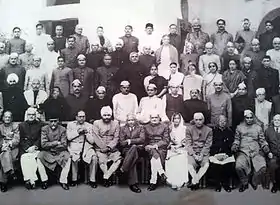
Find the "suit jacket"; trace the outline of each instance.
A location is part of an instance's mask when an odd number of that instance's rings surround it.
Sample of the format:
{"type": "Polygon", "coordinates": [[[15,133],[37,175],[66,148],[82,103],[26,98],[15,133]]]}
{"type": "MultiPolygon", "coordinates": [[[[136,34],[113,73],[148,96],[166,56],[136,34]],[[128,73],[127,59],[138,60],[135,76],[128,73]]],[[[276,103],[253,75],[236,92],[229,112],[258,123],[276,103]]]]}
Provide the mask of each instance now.
{"type": "Polygon", "coordinates": [[[280,133],[276,133],[275,129],[272,125],[271,127],[267,128],[265,132],[265,137],[271,152],[272,152],[273,155],[279,158],[280,158],[280,133]]]}
{"type": "MultiPolygon", "coordinates": [[[[45,91],[41,90],[40,89],[36,98],[36,102],[35,105],[38,105],[44,103],[45,101],[48,97],[47,93],[45,91]]],[[[34,104],[34,91],[31,89],[24,92],[24,94],[25,98],[27,102],[30,106],[34,104]]]]}
{"type": "Polygon", "coordinates": [[[270,120],[272,120],[273,116],[277,114],[280,114],[280,95],[277,95],[273,97],[272,100],[272,106],[270,116],[270,120]]]}
{"type": "Polygon", "coordinates": [[[126,123],[126,125],[120,128],[120,146],[124,148],[127,148],[132,146],[133,145],[143,145],[145,141],[145,135],[144,130],[142,126],[138,124],[135,125],[132,131],[130,131],[129,127],[126,123]],[[125,145],[124,141],[130,139],[131,141],[130,145],[125,145]]]}

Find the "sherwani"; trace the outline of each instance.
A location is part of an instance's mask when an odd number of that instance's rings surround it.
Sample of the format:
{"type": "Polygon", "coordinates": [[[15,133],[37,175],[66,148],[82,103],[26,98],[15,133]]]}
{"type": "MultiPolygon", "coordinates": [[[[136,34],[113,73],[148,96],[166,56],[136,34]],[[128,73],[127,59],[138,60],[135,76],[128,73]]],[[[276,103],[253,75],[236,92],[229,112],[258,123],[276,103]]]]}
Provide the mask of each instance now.
{"type": "Polygon", "coordinates": [[[91,140],[93,133],[92,128],[92,124],[86,122],[82,124],[80,124],[76,121],[72,121],[67,124],[67,128],[68,150],[69,151],[72,161],[72,179],[73,181],[77,181],[78,166],[78,161],[81,159],[85,162],[90,165],[90,181],[95,182],[95,178],[97,161],[96,153],[94,147],[93,148],[94,141],[91,140]],[[83,134],[79,134],[78,131],[79,127],[80,128],[86,129],[87,133],[83,134]]]}
{"type": "Polygon", "coordinates": [[[145,140],[145,135],[143,127],[137,124],[134,125],[134,127],[130,127],[126,124],[125,126],[120,128],[120,145],[122,149],[122,153],[124,157],[122,168],[125,172],[128,172],[128,183],[129,185],[133,185],[138,183],[138,179],[136,163],[141,155],[143,156],[143,151],[144,153],[143,147],[145,140]],[[126,144],[125,142],[126,140],[130,140],[130,144],[126,144]]]}
{"type": "Polygon", "coordinates": [[[61,172],[60,179],[60,183],[67,183],[67,179],[70,168],[71,163],[69,151],[68,153],[67,148],[67,142],[66,129],[60,125],[58,125],[58,126],[55,130],[51,129],[50,125],[47,125],[42,128],[41,133],[41,144],[42,150],[38,155],[38,157],[44,165],[44,166],[53,171],[55,170],[56,166],[59,166],[63,168],[61,172]],[[62,144],[57,145],[56,143],[57,141],[61,143],[62,144]]]}
{"type": "Polygon", "coordinates": [[[70,68],[66,67],[62,68],[56,68],[52,73],[52,75],[50,85],[50,91],[56,86],[60,88],[61,91],[63,96],[65,97],[70,93],[70,89],[71,83],[72,83],[74,79],[73,78],[73,73],[72,73],[70,68]]]}
{"type": "Polygon", "coordinates": [[[124,43],[123,50],[127,52],[129,55],[132,52],[138,52],[139,50],[138,51],[139,39],[137,37],[133,36],[123,36],[119,38],[122,39],[124,43]]]}
{"type": "Polygon", "coordinates": [[[214,44],[214,50],[217,55],[221,56],[223,53],[225,49],[228,42],[233,42],[233,38],[232,34],[228,33],[227,31],[223,31],[223,32],[218,31],[213,34],[212,34],[210,38],[212,43],[214,44]]]}
{"type": "Polygon", "coordinates": [[[236,146],[238,149],[236,161],[236,170],[242,184],[244,185],[248,184],[248,176],[253,170],[255,174],[260,175],[263,170],[266,166],[266,162],[263,153],[268,154],[269,148],[264,136],[263,130],[260,126],[256,124],[250,125],[244,124],[246,123],[242,123],[237,126],[234,143],[233,142],[233,146],[236,146]],[[253,169],[252,171],[251,166],[253,169]]]}
{"type": "Polygon", "coordinates": [[[18,147],[20,138],[19,133],[18,124],[14,123],[10,123],[12,124],[5,126],[5,124],[1,124],[0,127],[0,149],[2,149],[3,142],[4,143],[10,143],[9,147],[7,151],[0,151],[0,165],[1,163],[0,170],[0,182],[5,183],[8,181],[6,173],[10,171],[10,170],[14,170],[14,162],[18,160],[18,154],[19,152],[18,147]]]}
{"type": "Polygon", "coordinates": [[[77,56],[80,54],[79,49],[78,47],[68,47],[66,48],[61,50],[60,53],[61,56],[64,57],[65,61],[65,66],[71,68],[75,68],[77,65],[77,56]]]}
{"type": "Polygon", "coordinates": [[[221,93],[215,93],[209,96],[207,99],[208,110],[210,111],[211,119],[211,124],[214,125],[212,126],[217,125],[218,121],[220,115],[225,115],[227,118],[228,125],[231,126],[232,124],[232,106],[231,99],[230,95],[222,91],[221,93]]]}
{"type": "Polygon", "coordinates": [[[210,41],[210,38],[208,34],[202,31],[198,31],[200,32],[192,32],[187,34],[186,40],[187,40],[194,45],[195,48],[198,54],[201,55],[203,54],[205,48],[205,44],[210,41]]]}
{"type": "Polygon", "coordinates": [[[18,38],[13,38],[9,40],[7,48],[9,54],[13,53],[17,53],[19,55],[25,52],[25,47],[26,41],[24,39],[18,38]]]}
{"type": "Polygon", "coordinates": [[[202,168],[208,162],[210,154],[210,148],[212,144],[213,135],[212,130],[212,129],[207,126],[204,125],[200,128],[198,128],[194,125],[193,125],[186,129],[186,144],[188,152],[189,157],[188,158],[188,163],[194,167],[195,168],[197,168],[199,164],[202,168]],[[199,163],[195,160],[194,155],[196,155],[199,154],[203,156],[201,163],[199,163]]]}
{"type": "Polygon", "coordinates": [[[69,111],[66,115],[68,120],[74,120],[77,113],[79,111],[86,109],[86,107],[88,100],[89,99],[87,95],[80,94],[79,96],[75,96],[74,94],[69,94],[65,99],[67,104],[69,105],[69,111]]]}
{"type": "Polygon", "coordinates": [[[150,123],[146,125],[145,124],[144,129],[146,141],[145,145],[157,145],[157,150],[156,148],[148,149],[146,148],[150,157],[151,167],[151,176],[150,183],[155,184],[156,184],[157,178],[157,174],[159,174],[160,175],[164,173],[163,167],[165,162],[165,160],[167,153],[167,148],[170,142],[169,127],[165,123],[153,124],[150,123]]]}
{"type": "Polygon", "coordinates": [[[104,174],[103,177],[105,179],[109,179],[114,172],[116,171],[120,164],[121,160],[121,153],[118,151],[117,146],[119,142],[119,137],[120,129],[119,124],[117,121],[113,120],[108,123],[106,123],[101,119],[102,120],[98,120],[94,121],[93,126],[93,138],[99,139],[100,143],[96,145],[96,151],[98,158],[99,165],[104,174]],[[102,149],[106,147],[110,148],[109,149],[108,153],[104,153],[103,154],[102,149]],[[109,162],[111,161],[114,163],[110,166],[109,170],[107,164],[109,162]]]}
{"type": "Polygon", "coordinates": [[[271,57],[271,67],[275,69],[279,72],[280,72],[280,50],[271,49],[267,51],[266,54],[267,55],[271,57]]]}
{"type": "Polygon", "coordinates": [[[77,47],[80,54],[85,54],[83,55],[87,54],[88,50],[90,47],[89,41],[87,37],[83,35],[74,34],[73,36],[76,38],[76,47],[77,47]]]}
{"type": "Polygon", "coordinates": [[[242,29],[244,30],[237,31],[235,38],[235,41],[237,41],[239,37],[242,37],[244,39],[245,43],[244,51],[246,51],[250,49],[251,43],[254,38],[255,38],[256,34],[256,32],[249,29],[250,30],[246,30],[242,29]]]}

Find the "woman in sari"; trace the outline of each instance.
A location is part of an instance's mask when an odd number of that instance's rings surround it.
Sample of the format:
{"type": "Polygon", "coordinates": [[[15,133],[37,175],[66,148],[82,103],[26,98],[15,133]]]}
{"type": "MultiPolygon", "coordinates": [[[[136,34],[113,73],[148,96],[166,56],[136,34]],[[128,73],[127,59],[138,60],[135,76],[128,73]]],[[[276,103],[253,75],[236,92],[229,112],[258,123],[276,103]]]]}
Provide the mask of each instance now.
{"type": "Polygon", "coordinates": [[[159,75],[164,77],[164,78],[168,79],[170,75],[170,71],[169,66],[171,62],[176,62],[178,65],[178,52],[176,48],[172,45],[170,43],[170,39],[168,35],[164,35],[162,38],[162,45],[155,53],[156,58],[156,62],[158,66],[158,73],[159,75]]]}
{"type": "Polygon", "coordinates": [[[175,190],[179,190],[182,187],[187,184],[188,180],[188,157],[184,142],[185,142],[186,131],[186,127],[183,124],[183,119],[180,113],[174,113],[172,117],[171,126],[171,132],[170,134],[171,140],[167,154],[166,160],[165,164],[166,170],[167,183],[171,186],[171,188],[175,190]]]}
{"type": "Polygon", "coordinates": [[[178,64],[174,62],[173,62],[171,63],[170,64],[170,75],[169,79],[168,84],[177,85],[181,88],[179,89],[178,94],[182,95],[183,82],[184,78],[184,74],[178,71],[178,64]]]}

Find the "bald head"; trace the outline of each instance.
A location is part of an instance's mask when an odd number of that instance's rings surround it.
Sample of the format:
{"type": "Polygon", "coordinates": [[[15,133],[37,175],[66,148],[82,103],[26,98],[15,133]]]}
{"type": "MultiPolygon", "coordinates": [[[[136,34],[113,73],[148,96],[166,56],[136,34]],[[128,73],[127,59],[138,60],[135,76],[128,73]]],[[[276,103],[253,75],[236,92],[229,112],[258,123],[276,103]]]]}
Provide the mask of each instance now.
{"type": "Polygon", "coordinates": [[[280,50],[280,38],[279,37],[275,37],[273,40],[273,46],[275,50],[280,50]]]}
{"type": "Polygon", "coordinates": [[[76,24],[75,30],[76,34],[81,35],[82,35],[83,29],[83,27],[82,26],[78,24],[77,26],[76,24]]]}

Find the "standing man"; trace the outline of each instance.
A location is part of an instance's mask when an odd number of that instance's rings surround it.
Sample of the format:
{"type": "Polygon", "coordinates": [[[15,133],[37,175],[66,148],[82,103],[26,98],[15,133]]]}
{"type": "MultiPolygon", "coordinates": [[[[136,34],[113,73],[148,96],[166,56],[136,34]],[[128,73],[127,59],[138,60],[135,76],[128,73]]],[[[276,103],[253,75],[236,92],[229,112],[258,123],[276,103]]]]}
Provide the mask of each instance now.
{"type": "Polygon", "coordinates": [[[72,68],[73,79],[77,79],[82,83],[83,87],[83,94],[89,97],[93,97],[96,86],[96,80],[95,73],[92,68],[86,67],[86,59],[85,55],[81,54],[77,57],[78,65],[79,66],[73,69],[72,68]]]}
{"type": "Polygon", "coordinates": [[[84,111],[79,110],[76,114],[76,120],[68,123],[67,128],[68,150],[70,154],[72,161],[72,181],[71,186],[77,186],[78,174],[78,162],[81,160],[89,165],[89,171],[90,181],[89,183],[92,188],[97,188],[96,179],[95,179],[97,167],[97,158],[94,147],[93,148],[94,143],[98,143],[98,141],[93,139],[97,139],[99,138],[94,138],[93,133],[93,126],[89,123],[85,122],[86,116],[84,111]]]}
{"type": "Polygon", "coordinates": [[[204,117],[202,113],[195,113],[193,117],[194,122],[195,124],[190,126],[188,130],[187,128],[186,135],[186,145],[188,150],[188,154],[189,172],[192,177],[192,187],[191,187],[193,190],[198,189],[200,179],[202,178],[208,169],[209,168],[209,164],[210,148],[212,144],[212,140],[213,136],[212,129],[205,125],[204,124],[204,117]]]}
{"type": "Polygon", "coordinates": [[[271,67],[275,69],[279,72],[280,72],[280,37],[275,37],[273,40],[273,49],[268,50],[265,54],[271,57],[271,67]]]}
{"type": "Polygon", "coordinates": [[[93,126],[93,138],[100,140],[100,144],[96,144],[96,151],[100,168],[103,172],[104,186],[108,187],[112,185],[110,178],[112,175],[118,168],[121,162],[121,153],[117,150],[117,145],[119,142],[120,127],[118,122],[112,119],[112,110],[109,106],[105,106],[100,111],[102,119],[94,121],[93,126]],[[111,161],[113,162],[109,169],[107,163],[111,161]]]}
{"type": "Polygon", "coordinates": [[[51,116],[49,119],[50,124],[43,127],[41,131],[41,143],[42,151],[38,154],[38,158],[42,163],[45,167],[52,171],[55,171],[55,169],[58,165],[62,169],[61,171],[59,180],[60,184],[64,190],[69,190],[68,183],[68,179],[67,181],[69,170],[70,170],[71,160],[69,152],[67,150],[67,139],[66,130],[63,126],[59,125],[59,116],[51,116]]]}
{"type": "Polygon", "coordinates": [[[27,121],[23,122],[19,125],[20,139],[19,147],[21,159],[20,160],[22,172],[24,178],[25,184],[26,189],[35,189],[35,182],[38,178],[36,173],[38,169],[38,171],[42,182],[41,187],[43,189],[47,189],[48,185],[47,183],[48,177],[44,166],[41,161],[38,157],[40,146],[41,129],[45,124],[42,122],[36,120],[36,109],[32,108],[28,108],[26,112],[27,114],[27,121]]]}
{"type": "Polygon", "coordinates": [[[55,48],[53,49],[57,52],[59,52],[63,49],[66,48],[66,38],[67,37],[63,36],[63,29],[64,29],[62,25],[57,25],[55,28],[55,34],[57,34],[53,37],[52,38],[54,41],[55,48]]]}
{"type": "Polygon", "coordinates": [[[86,65],[94,70],[95,70],[99,67],[103,65],[103,59],[105,52],[102,50],[101,49],[98,42],[93,42],[91,45],[91,52],[86,55],[87,60],[87,64],[86,65]]]}
{"type": "Polygon", "coordinates": [[[160,45],[158,41],[159,37],[157,36],[156,35],[154,31],[154,25],[151,23],[147,23],[145,26],[145,31],[144,35],[141,36],[140,39],[139,51],[142,52],[143,52],[144,48],[144,46],[152,48],[151,49],[151,54],[154,54],[156,50],[160,47],[160,45]]]}
{"type": "Polygon", "coordinates": [[[145,135],[143,127],[139,125],[134,114],[128,114],[127,117],[127,122],[125,126],[120,128],[120,145],[122,149],[122,153],[124,157],[123,163],[120,169],[120,171],[124,173],[128,173],[128,184],[131,191],[136,193],[140,193],[141,191],[137,184],[138,184],[138,180],[137,169],[136,165],[138,160],[141,155],[143,155],[144,149],[143,144],[144,146],[145,140],[145,135]]]}
{"type": "Polygon", "coordinates": [[[9,58],[9,56],[6,52],[6,44],[1,42],[0,43],[0,70],[7,65],[9,58]]]}
{"type": "Polygon", "coordinates": [[[218,19],[216,23],[218,28],[218,31],[212,34],[210,38],[212,43],[214,44],[214,50],[217,55],[222,56],[223,53],[225,49],[228,42],[233,42],[233,38],[232,34],[229,33],[225,30],[226,22],[224,19],[218,19]]]}
{"type": "Polygon", "coordinates": [[[113,51],[113,47],[110,41],[107,37],[104,36],[104,28],[102,26],[98,26],[96,31],[97,33],[96,43],[97,41],[99,46],[99,51],[101,51],[105,53],[111,53],[113,51]]]}
{"type": "Polygon", "coordinates": [[[17,53],[19,55],[25,52],[25,47],[26,41],[24,39],[20,38],[21,33],[21,29],[18,27],[14,27],[13,30],[13,38],[9,40],[8,45],[8,52],[9,54],[13,53],[17,53]]]}
{"type": "Polygon", "coordinates": [[[112,64],[117,67],[121,69],[122,68],[129,62],[129,53],[127,53],[124,49],[124,41],[121,39],[117,39],[115,43],[115,49],[112,53],[112,64]]]}
{"type": "Polygon", "coordinates": [[[119,38],[122,39],[124,43],[123,50],[130,54],[132,52],[138,52],[139,50],[138,51],[139,39],[137,37],[133,36],[132,35],[133,29],[131,25],[127,25],[126,27],[125,25],[125,35],[119,38]]]}
{"type": "Polygon", "coordinates": [[[44,28],[43,24],[40,23],[36,25],[36,35],[31,39],[29,39],[33,42],[34,48],[34,54],[38,55],[39,56],[43,57],[45,53],[47,50],[47,41],[48,43],[51,39],[51,36],[43,32],[44,28]]]}
{"type": "Polygon", "coordinates": [[[121,126],[125,125],[125,124],[127,120],[127,116],[128,114],[132,114],[136,115],[136,113],[138,109],[138,104],[136,95],[132,93],[130,93],[130,83],[127,81],[122,81],[120,84],[120,90],[121,92],[115,95],[112,100],[113,106],[113,115],[115,120],[119,121],[119,122],[121,126]]]}
{"type": "Polygon", "coordinates": [[[90,47],[89,41],[87,37],[87,36],[82,35],[83,31],[83,29],[81,25],[76,25],[75,30],[75,34],[72,36],[74,36],[76,40],[75,44],[76,42],[76,47],[77,47],[79,52],[77,53],[82,54],[84,54],[85,55],[89,53],[90,47]]]}
{"type": "Polygon", "coordinates": [[[249,50],[251,45],[252,40],[255,38],[256,34],[256,32],[252,30],[251,31],[250,25],[251,27],[251,23],[249,19],[248,18],[244,18],[242,23],[243,29],[244,30],[237,31],[235,38],[235,42],[237,42],[237,41],[240,37],[244,39],[245,43],[245,46],[243,51],[245,52],[249,50]]]}
{"type": "Polygon", "coordinates": [[[228,42],[226,45],[225,51],[222,55],[221,58],[222,64],[221,68],[222,68],[220,72],[223,73],[225,72],[223,71],[229,70],[229,63],[232,59],[233,60],[237,63],[237,65],[239,69],[240,61],[240,55],[235,53],[235,47],[233,42],[228,42]]]}
{"type": "Polygon", "coordinates": [[[201,23],[199,18],[194,18],[192,24],[192,32],[187,34],[186,40],[194,45],[195,49],[197,52],[199,56],[203,54],[205,49],[205,44],[210,41],[210,39],[209,35],[201,30],[201,23]]]}
{"type": "Polygon", "coordinates": [[[265,52],[270,49],[273,49],[273,39],[278,36],[277,32],[274,31],[274,27],[272,21],[269,20],[265,22],[265,27],[266,31],[264,33],[260,34],[259,38],[260,42],[260,46],[261,50],[265,51],[265,52]]]}
{"type": "Polygon", "coordinates": [[[26,71],[30,69],[31,67],[32,69],[33,63],[33,58],[35,55],[33,53],[33,45],[30,43],[26,43],[25,48],[25,53],[24,53],[20,55],[19,56],[20,65],[25,68],[26,71]]]}
{"type": "Polygon", "coordinates": [[[76,39],[75,36],[69,36],[67,40],[68,47],[61,50],[60,54],[65,60],[65,65],[68,67],[73,69],[74,68],[77,66],[77,57],[80,53],[79,49],[75,44],[76,39]]]}
{"type": "Polygon", "coordinates": [[[19,133],[18,124],[14,123],[13,121],[12,114],[10,111],[6,111],[3,115],[3,124],[0,125],[0,148],[1,146],[0,155],[0,164],[1,162],[0,174],[1,192],[6,192],[7,190],[7,186],[8,178],[12,178],[15,179],[15,168],[14,166],[15,162],[19,160],[18,157],[19,151],[18,147],[20,139],[19,133]]]}
{"type": "Polygon", "coordinates": [[[169,27],[169,31],[170,33],[168,35],[170,40],[170,44],[174,46],[177,50],[177,51],[179,54],[183,52],[183,48],[184,42],[182,42],[181,36],[176,32],[178,32],[177,29],[177,25],[175,24],[171,24],[169,27]]]}

